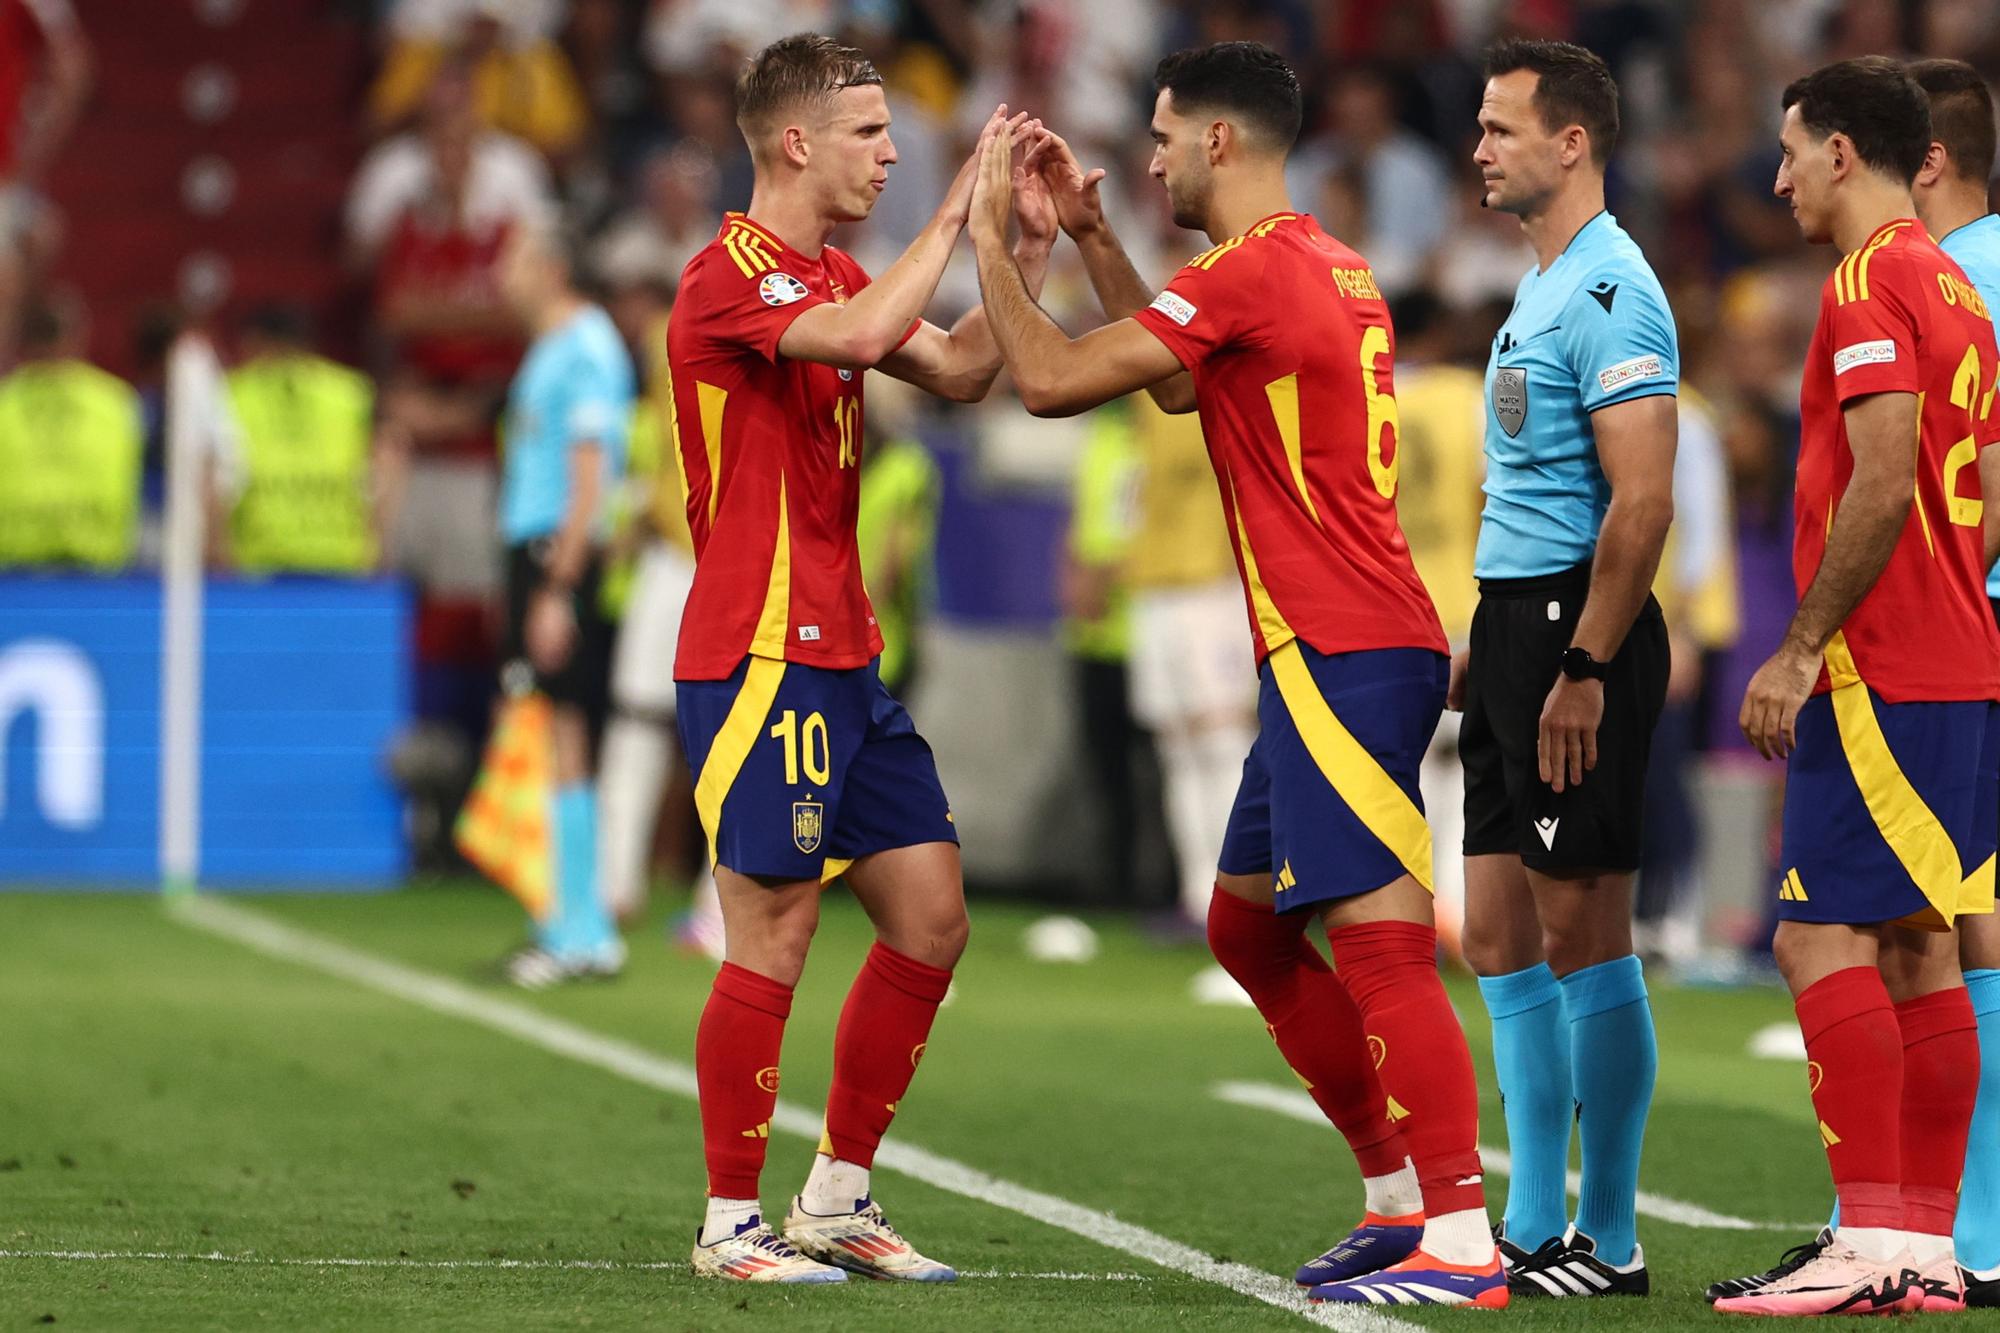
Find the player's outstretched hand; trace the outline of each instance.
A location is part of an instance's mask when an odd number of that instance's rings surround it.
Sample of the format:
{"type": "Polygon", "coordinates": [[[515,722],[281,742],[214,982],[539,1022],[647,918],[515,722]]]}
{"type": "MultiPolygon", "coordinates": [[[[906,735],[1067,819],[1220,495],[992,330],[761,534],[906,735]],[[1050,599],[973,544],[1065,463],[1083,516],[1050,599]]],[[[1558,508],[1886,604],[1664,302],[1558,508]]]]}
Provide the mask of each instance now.
{"type": "Polygon", "coordinates": [[[1000,133],[985,141],[978,164],[968,225],[975,242],[1004,241],[1012,205],[1013,143],[1012,133],[1000,133]]]}
{"type": "Polygon", "coordinates": [[[1048,186],[1062,229],[1073,238],[1101,227],[1105,223],[1098,186],[1107,174],[1104,169],[1083,170],[1067,142],[1051,131],[1045,131],[1030,147],[1025,165],[1038,173],[1048,186]]]}
{"type": "Polygon", "coordinates": [[[1019,113],[1010,119],[1007,114],[1007,104],[1001,103],[983,126],[974,148],[955,178],[940,209],[940,215],[948,224],[963,227],[968,220],[974,187],[983,153],[987,145],[997,137],[1009,137],[1029,120],[1027,113],[1019,113]]]}
{"type": "Polygon", "coordinates": [[[1017,158],[1011,172],[1014,213],[1023,243],[1045,250],[1052,248],[1059,229],[1059,218],[1050,188],[1034,161],[1035,155],[1051,136],[1039,120],[1032,120],[1022,127],[1024,150],[1017,158]]]}
{"type": "Polygon", "coordinates": [[[1819,659],[1795,649],[1788,643],[1757,670],[1747,688],[1739,719],[1742,732],[1755,749],[1766,759],[1785,759],[1796,746],[1796,718],[1810,696],[1819,672],[1819,659]]]}

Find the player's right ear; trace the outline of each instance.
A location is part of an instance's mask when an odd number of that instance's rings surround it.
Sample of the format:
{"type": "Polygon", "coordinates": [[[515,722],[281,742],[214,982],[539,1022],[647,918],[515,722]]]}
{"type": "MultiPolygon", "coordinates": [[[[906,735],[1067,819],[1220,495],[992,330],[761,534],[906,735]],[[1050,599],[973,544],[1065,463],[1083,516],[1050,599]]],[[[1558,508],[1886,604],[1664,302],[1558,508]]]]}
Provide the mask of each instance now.
{"type": "Polygon", "coordinates": [[[782,159],[801,169],[808,165],[811,150],[803,127],[796,125],[786,125],[779,133],[779,148],[782,159]]]}
{"type": "Polygon", "coordinates": [[[1945,147],[1942,143],[1934,140],[1930,144],[1925,158],[1914,180],[1915,185],[1927,188],[1934,187],[1946,173],[1949,165],[1945,147]]]}

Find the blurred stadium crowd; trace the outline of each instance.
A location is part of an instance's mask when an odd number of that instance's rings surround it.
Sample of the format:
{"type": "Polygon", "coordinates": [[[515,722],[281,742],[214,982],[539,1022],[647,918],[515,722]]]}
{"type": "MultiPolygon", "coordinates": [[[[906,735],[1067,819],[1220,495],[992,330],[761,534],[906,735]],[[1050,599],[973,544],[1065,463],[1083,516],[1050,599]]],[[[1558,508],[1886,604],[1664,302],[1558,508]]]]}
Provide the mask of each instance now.
{"type": "MultiPolygon", "coordinates": [[[[1227,39],[1261,39],[1289,55],[1308,94],[1306,128],[1291,163],[1293,202],[1371,260],[1397,319],[1404,526],[1450,633],[1463,637],[1472,608],[1486,350],[1532,257],[1512,217],[1482,212],[1472,158],[1480,47],[1506,34],[1569,38],[1604,54],[1623,89],[1624,132],[1609,182],[1612,211],[1645,248],[1678,313],[1685,368],[1678,519],[1659,588],[1676,641],[1670,711],[1657,735],[1652,864],[1641,882],[1654,947],[1688,959],[1705,931],[1755,944],[1756,907],[1720,919],[1700,885],[1727,863],[1762,889],[1775,792],[1736,731],[1736,702],[1791,612],[1790,505],[1800,368],[1829,255],[1809,251],[1773,195],[1779,88],[1814,65],[1865,52],[1956,57],[2000,75],[2000,9],[1985,0],[826,0],[354,0],[311,4],[307,33],[338,33],[356,54],[337,136],[342,180],[308,260],[327,280],[295,288],[210,262],[155,275],[157,301],[125,304],[120,328],[92,327],[96,265],[55,164],[88,128],[115,72],[104,52],[120,6],[1,0],[0,116],[24,129],[0,143],[0,356],[0,567],[120,572],[157,558],[164,350],[181,327],[206,329],[229,365],[229,424],[215,433],[211,557],[218,571],[405,576],[419,588],[417,702],[429,728],[403,758],[407,777],[439,786],[430,829],[442,829],[491,703],[500,558],[494,523],[500,409],[526,340],[495,271],[509,231],[553,217],[629,344],[644,383],[663,357],[662,332],[681,267],[749,197],[750,162],[733,120],[732,81],[743,56],[776,36],[807,29],[836,33],[869,54],[886,77],[899,160],[873,219],[836,241],[875,270],[917,234],[995,102],[1035,112],[1109,173],[1108,208],[1145,274],[1157,283],[1205,242],[1175,229],[1147,167],[1152,65],[1172,49],[1227,39]],[[1750,814],[1704,835],[1703,790],[1750,814]]],[[[936,590],[936,516],[950,475],[972,475],[1067,510],[1059,553],[999,551],[997,563],[1047,571],[1042,629],[1074,658],[1076,779],[1099,795],[1097,867],[1080,877],[1098,897],[1167,910],[1181,898],[1163,859],[1136,850],[1153,831],[1221,820],[1255,695],[1240,651],[1239,717],[1157,695],[1132,653],[1129,620],[1199,595],[1240,600],[1197,430],[1141,404],[1114,404],[1059,450],[1003,391],[975,409],[917,400],[871,382],[863,555],[896,659],[884,675],[911,684],[936,590]]],[[[643,402],[616,548],[628,562],[646,543],[686,546],[672,455],[643,402]]],[[[1073,250],[1059,247],[1045,303],[1074,331],[1096,310],[1073,250]]],[[[691,874],[696,844],[683,790],[666,837],[670,878],[691,874]]],[[[942,322],[978,300],[969,254],[961,254],[931,315],[942,322]]],[[[198,214],[230,181],[194,170],[182,176],[183,207],[198,214]]],[[[226,25],[244,0],[156,0],[226,25]]],[[[310,47],[287,47],[270,77],[310,80],[310,47]]],[[[1165,839],[1208,891],[1200,847],[1182,831],[1165,839]]],[[[220,92],[192,79],[178,90],[193,122],[220,92]]],[[[1430,802],[1447,839],[1455,798],[1441,786],[1430,802]]]]}

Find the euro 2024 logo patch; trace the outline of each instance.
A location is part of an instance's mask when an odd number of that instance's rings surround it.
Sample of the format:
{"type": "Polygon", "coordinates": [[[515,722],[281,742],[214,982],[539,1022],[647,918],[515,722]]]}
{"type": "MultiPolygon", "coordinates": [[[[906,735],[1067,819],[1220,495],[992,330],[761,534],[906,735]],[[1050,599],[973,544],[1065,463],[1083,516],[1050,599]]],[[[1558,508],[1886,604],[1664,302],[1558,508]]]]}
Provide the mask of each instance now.
{"type": "Polygon", "coordinates": [[[764,277],[759,288],[760,297],[768,305],[779,307],[791,304],[806,297],[810,292],[800,280],[784,272],[772,272],[764,277]]]}

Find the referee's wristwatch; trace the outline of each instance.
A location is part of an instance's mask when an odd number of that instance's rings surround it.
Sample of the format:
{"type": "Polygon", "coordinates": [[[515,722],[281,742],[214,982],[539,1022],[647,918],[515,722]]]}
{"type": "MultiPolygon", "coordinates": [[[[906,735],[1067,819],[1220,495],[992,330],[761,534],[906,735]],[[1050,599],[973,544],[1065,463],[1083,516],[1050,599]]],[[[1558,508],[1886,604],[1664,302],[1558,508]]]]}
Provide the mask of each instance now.
{"type": "Polygon", "coordinates": [[[1588,650],[1579,646],[1570,646],[1562,655],[1560,664],[1563,675],[1574,681],[1593,680],[1604,681],[1608,674],[1607,664],[1594,658],[1588,650]]]}

